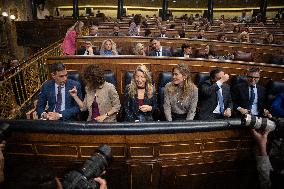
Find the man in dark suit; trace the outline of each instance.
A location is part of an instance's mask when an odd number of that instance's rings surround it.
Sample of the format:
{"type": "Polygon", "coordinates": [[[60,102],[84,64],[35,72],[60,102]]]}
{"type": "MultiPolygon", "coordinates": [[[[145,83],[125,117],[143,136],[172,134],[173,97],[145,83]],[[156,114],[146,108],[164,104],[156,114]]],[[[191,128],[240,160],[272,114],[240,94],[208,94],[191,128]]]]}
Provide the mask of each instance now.
{"type": "Polygon", "coordinates": [[[78,91],[78,95],[82,100],[81,86],[78,82],[71,80],[67,79],[67,71],[63,63],[54,63],[51,67],[51,75],[53,79],[45,82],[43,85],[38,98],[37,110],[38,116],[45,119],[54,120],[74,120],[76,113],[79,113],[80,111],[79,107],[72,96],[68,92],[75,87],[76,87],[78,91]],[[47,112],[45,110],[47,103],[48,107],[47,112]]]}
{"type": "Polygon", "coordinates": [[[218,68],[213,70],[210,73],[210,79],[205,81],[200,87],[199,102],[200,111],[199,112],[199,119],[204,120],[216,119],[220,119],[228,117],[231,117],[231,111],[233,107],[232,99],[231,98],[230,87],[229,85],[225,83],[229,79],[229,75],[224,73],[225,72],[218,68]]]}
{"type": "Polygon", "coordinates": [[[125,36],[127,35],[121,32],[120,31],[120,27],[118,25],[114,25],[113,30],[113,32],[109,33],[109,36],[125,36]]]}
{"type": "Polygon", "coordinates": [[[240,115],[242,115],[249,114],[257,116],[262,115],[266,116],[269,112],[265,109],[266,107],[266,92],[264,87],[258,84],[260,77],[260,69],[258,68],[253,67],[253,68],[248,69],[246,82],[243,82],[236,85],[232,88],[232,97],[234,104],[234,109],[240,117],[240,115]]]}
{"type": "Polygon", "coordinates": [[[81,48],[77,50],[77,55],[91,55],[89,56],[95,55],[99,55],[99,52],[95,50],[97,49],[92,45],[92,44],[91,40],[85,40],[84,47],[81,48]]]}
{"type": "Polygon", "coordinates": [[[168,34],[167,35],[167,30],[166,26],[161,26],[159,27],[160,31],[159,35],[155,36],[158,38],[172,38],[172,36],[168,34]]]}
{"type": "Polygon", "coordinates": [[[149,52],[149,56],[172,56],[171,52],[169,51],[171,50],[165,49],[167,48],[161,46],[160,43],[159,39],[155,38],[156,39],[151,39],[150,41],[152,48],[153,49],[149,52]]]}

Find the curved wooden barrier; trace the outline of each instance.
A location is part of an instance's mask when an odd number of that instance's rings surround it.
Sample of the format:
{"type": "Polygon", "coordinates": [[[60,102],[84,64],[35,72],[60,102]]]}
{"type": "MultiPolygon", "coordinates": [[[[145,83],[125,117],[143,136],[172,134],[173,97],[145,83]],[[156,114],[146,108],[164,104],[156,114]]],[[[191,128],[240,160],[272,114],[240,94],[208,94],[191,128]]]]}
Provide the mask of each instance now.
{"type": "Polygon", "coordinates": [[[44,164],[55,168],[57,174],[60,178],[69,171],[81,167],[84,161],[89,158],[97,147],[102,144],[108,144],[112,149],[114,159],[107,171],[106,178],[111,189],[152,189],[180,189],[189,188],[193,189],[202,188],[228,188],[232,189],[257,188],[257,177],[252,147],[252,141],[248,130],[240,125],[240,120],[229,120],[209,122],[192,121],[186,122],[114,123],[103,124],[80,122],[9,120],[0,120],[0,124],[6,122],[10,124],[12,133],[8,139],[5,152],[6,164],[6,179],[17,182],[16,174],[18,167],[24,165],[28,169],[30,165],[44,164]]]}

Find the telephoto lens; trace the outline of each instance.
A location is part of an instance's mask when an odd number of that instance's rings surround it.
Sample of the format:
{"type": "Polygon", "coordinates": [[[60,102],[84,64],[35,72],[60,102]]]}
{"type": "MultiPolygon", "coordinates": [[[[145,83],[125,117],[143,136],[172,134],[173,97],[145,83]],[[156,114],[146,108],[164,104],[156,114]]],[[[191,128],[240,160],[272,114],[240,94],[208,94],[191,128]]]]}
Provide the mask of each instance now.
{"type": "Polygon", "coordinates": [[[253,128],[259,130],[264,130],[271,131],[275,130],[276,126],[276,123],[273,121],[267,118],[265,118],[249,115],[251,114],[246,114],[242,119],[242,125],[247,126],[250,128],[253,128]]]}
{"type": "Polygon", "coordinates": [[[108,146],[104,144],[99,147],[94,154],[90,159],[86,160],[82,168],[78,170],[72,171],[65,176],[64,179],[63,183],[64,189],[99,189],[99,185],[98,183],[94,181],[94,178],[101,176],[108,166],[110,161],[112,158],[111,148],[108,146]]]}

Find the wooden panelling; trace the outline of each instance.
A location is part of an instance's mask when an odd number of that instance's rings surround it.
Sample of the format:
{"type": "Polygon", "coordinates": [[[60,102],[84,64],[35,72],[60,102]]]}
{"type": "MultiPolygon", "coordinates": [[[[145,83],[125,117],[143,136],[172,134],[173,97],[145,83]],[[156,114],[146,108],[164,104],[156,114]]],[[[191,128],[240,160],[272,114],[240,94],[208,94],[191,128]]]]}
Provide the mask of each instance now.
{"type": "Polygon", "coordinates": [[[249,130],[226,130],[206,132],[179,133],[171,134],[159,134],[111,135],[107,134],[103,135],[98,134],[94,135],[48,134],[48,138],[44,137],[45,133],[12,133],[11,137],[7,140],[7,147],[5,153],[8,179],[12,179],[17,170],[15,166],[21,164],[27,166],[38,163],[37,159],[42,163],[54,167],[59,177],[61,177],[69,171],[82,167],[84,161],[91,156],[100,144],[106,143],[112,148],[113,160],[107,171],[106,178],[108,182],[109,188],[120,189],[154,189],[159,188],[163,189],[208,188],[231,188],[235,189],[256,188],[257,177],[253,160],[252,147],[252,140],[249,136],[249,130]]]}

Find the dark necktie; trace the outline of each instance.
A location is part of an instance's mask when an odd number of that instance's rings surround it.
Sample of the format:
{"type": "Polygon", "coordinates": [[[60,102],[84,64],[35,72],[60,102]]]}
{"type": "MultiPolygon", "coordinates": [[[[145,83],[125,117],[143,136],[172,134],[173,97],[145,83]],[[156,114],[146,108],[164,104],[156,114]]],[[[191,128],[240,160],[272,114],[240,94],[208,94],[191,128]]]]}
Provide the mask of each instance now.
{"type": "Polygon", "coordinates": [[[160,56],[160,51],[158,49],[156,52],[157,56],[160,56]]]}
{"type": "Polygon", "coordinates": [[[217,96],[220,108],[220,113],[223,114],[224,112],[224,104],[223,97],[220,90],[217,91],[217,96]]]}
{"type": "Polygon", "coordinates": [[[96,101],[96,97],[95,95],[94,100],[92,104],[92,115],[91,119],[94,120],[95,120],[96,117],[100,116],[98,104],[96,101]]]}
{"type": "Polygon", "coordinates": [[[250,86],[250,93],[249,106],[250,111],[252,108],[253,103],[255,99],[254,86],[250,86]]]}
{"type": "Polygon", "coordinates": [[[61,111],[62,99],[62,95],[61,91],[62,87],[60,86],[58,86],[57,101],[56,100],[55,112],[60,112],[61,111]]]}

